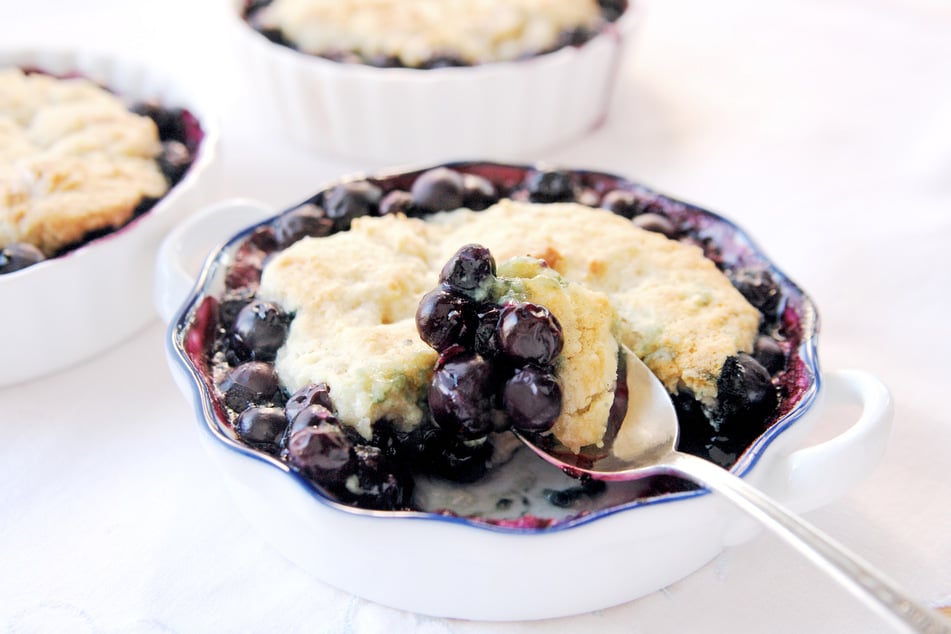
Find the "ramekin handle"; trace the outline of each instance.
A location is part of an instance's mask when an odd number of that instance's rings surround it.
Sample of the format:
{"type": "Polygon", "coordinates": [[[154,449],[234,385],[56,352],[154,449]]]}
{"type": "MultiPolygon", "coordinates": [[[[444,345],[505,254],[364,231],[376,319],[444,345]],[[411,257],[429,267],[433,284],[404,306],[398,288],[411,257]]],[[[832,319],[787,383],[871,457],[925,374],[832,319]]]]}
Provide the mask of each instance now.
{"type": "Polygon", "coordinates": [[[244,228],[259,222],[275,214],[273,210],[260,202],[250,200],[236,199],[219,203],[206,208],[191,216],[171,230],[163,240],[158,250],[155,272],[153,299],[156,309],[165,323],[171,323],[193,287],[202,262],[214,247],[244,228]]]}
{"type": "Polygon", "coordinates": [[[837,406],[859,404],[862,408],[857,420],[838,435],[822,442],[793,452],[787,459],[787,481],[782,496],[784,503],[800,512],[818,508],[848,493],[873,470],[884,452],[890,433],[894,410],[893,400],[888,389],[878,378],[864,371],[852,370],[839,370],[822,374],[823,385],[815,413],[821,419],[837,406]]]}

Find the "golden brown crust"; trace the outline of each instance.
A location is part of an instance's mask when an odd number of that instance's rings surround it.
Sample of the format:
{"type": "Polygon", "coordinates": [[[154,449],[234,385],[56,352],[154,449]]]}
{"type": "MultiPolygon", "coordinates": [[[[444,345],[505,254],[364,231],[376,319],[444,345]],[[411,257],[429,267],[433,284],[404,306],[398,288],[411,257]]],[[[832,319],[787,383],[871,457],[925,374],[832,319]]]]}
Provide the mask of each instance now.
{"type": "Polygon", "coordinates": [[[160,198],[169,186],[154,159],[162,149],[153,120],[129,112],[122,101],[89,81],[81,79],[62,80],[39,74],[27,75],[16,69],[0,70],[0,246],[15,242],[29,242],[50,256],[63,247],[81,240],[88,232],[119,227],[128,222],[143,197],[160,198]]]}
{"type": "Polygon", "coordinates": [[[616,335],[646,362],[672,392],[685,387],[710,404],[716,396],[716,381],[726,357],[752,348],[761,316],[698,249],[640,229],[617,215],[571,203],[535,205],[504,200],[484,212],[459,211],[437,215],[426,221],[398,216],[356,219],[350,231],[323,238],[305,238],[274,257],[264,271],[259,295],[296,313],[286,344],[277,357],[277,369],[290,392],[317,381],[330,383],[340,418],[369,437],[371,421],[384,417],[412,427],[422,418],[419,404],[437,355],[415,334],[415,310],[422,295],[436,285],[439,269],[461,245],[476,242],[487,246],[499,262],[523,255],[546,260],[575,290],[556,289],[543,280],[527,285],[533,300],[547,306],[563,323],[566,345],[557,370],[569,386],[565,411],[578,415],[572,424],[560,424],[556,432],[564,443],[574,447],[597,442],[603,434],[616,370],[616,335]]]}

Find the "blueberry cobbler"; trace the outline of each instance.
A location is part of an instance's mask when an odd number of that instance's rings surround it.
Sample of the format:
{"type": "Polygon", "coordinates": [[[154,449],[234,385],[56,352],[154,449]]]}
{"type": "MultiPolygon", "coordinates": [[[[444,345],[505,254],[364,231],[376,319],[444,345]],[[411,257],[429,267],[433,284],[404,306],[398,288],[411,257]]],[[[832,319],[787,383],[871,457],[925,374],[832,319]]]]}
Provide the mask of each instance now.
{"type": "MultiPolygon", "coordinates": [[[[476,484],[509,459],[513,444],[510,428],[551,435],[573,452],[603,445],[634,394],[628,394],[618,344],[627,345],[665,385],[675,403],[681,428],[680,448],[728,467],[768,427],[797,403],[810,380],[799,347],[814,326],[807,301],[789,281],[775,279],[768,265],[733,227],[718,217],[610,175],[473,163],[337,184],[253,230],[236,244],[220,292],[197,303],[184,335],[184,349],[213,394],[219,422],[239,442],[282,461],[336,501],[371,509],[415,509],[414,487],[422,478],[476,484]]],[[[596,497],[605,485],[585,483],[575,493],[596,497]]]]}
{"type": "Polygon", "coordinates": [[[89,80],[78,77],[61,78],[35,71],[10,68],[0,70],[0,274],[10,273],[64,253],[123,226],[150,209],[185,174],[195,158],[202,136],[198,121],[187,111],[150,102],[130,103],[89,80]]]}
{"type": "Polygon", "coordinates": [[[595,36],[608,24],[620,17],[627,8],[627,0],[250,0],[244,7],[244,17],[251,26],[273,41],[300,51],[337,61],[367,64],[380,67],[432,68],[451,66],[465,66],[522,59],[573,45],[578,46],[595,36]]]}

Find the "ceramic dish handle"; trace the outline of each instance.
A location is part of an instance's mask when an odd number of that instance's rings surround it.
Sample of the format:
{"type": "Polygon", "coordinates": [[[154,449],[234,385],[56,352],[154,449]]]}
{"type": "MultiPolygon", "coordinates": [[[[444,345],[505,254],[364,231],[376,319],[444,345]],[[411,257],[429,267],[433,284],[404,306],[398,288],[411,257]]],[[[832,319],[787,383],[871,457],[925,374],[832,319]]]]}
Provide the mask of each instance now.
{"type": "Polygon", "coordinates": [[[274,211],[260,202],[248,200],[230,200],[206,208],[175,227],[161,243],[157,256],[154,290],[154,303],[162,319],[168,324],[175,317],[194,285],[201,262],[213,248],[241,230],[274,215],[274,211]]]}
{"type": "Polygon", "coordinates": [[[847,405],[861,405],[861,411],[856,421],[834,437],[817,444],[793,452],[787,459],[787,482],[782,497],[788,505],[801,512],[820,507],[846,494],[870,473],[883,454],[890,434],[894,408],[891,396],[886,386],[874,376],[866,372],[854,370],[840,370],[823,373],[821,390],[816,414],[820,422],[847,405]]]}
{"type": "MultiPolygon", "coordinates": [[[[889,391],[881,381],[869,373],[855,370],[840,370],[822,373],[821,388],[817,400],[805,415],[814,418],[814,427],[833,422],[833,418],[847,412],[855,416],[856,407],[861,408],[855,419],[842,425],[843,430],[832,438],[795,450],[770,468],[767,480],[758,484],[786,507],[800,514],[824,506],[848,493],[872,471],[883,453],[890,433],[893,414],[893,404],[889,391]]],[[[726,534],[725,543],[729,546],[745,542],[758,532],[759,524],[741,515],[726,534]]]]}

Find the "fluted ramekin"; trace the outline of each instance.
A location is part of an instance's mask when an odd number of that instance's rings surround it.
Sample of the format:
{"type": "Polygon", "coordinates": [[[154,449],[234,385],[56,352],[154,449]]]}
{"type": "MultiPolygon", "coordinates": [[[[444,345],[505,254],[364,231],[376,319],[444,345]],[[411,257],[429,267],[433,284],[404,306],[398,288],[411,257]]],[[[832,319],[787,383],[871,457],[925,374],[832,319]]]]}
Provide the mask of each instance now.
{"type": "Polygon", "coordinates": [[[534,154],[579,137],[606,118],[626,39],[635,20],[631,8],[582,46],[571,46],[523,60],[461,67],[427,69],[383,68],[328,60],[273,43],[250,26],[242,17],[243,0],[227,0],[234,46],[251,94],[259,103],[262,118],[268,119],[278,134],[297,145],[325,154],[393,163],[440,161],[476,156],[509,159],[535,159],[534,154]]]}
{"type": "Polygon", "coordinates": [[[152,269],[159,242],[174,224],[216,195],[212,171],[219,134],[215,118],[199,97],[175,79],[150,66],[116,55],[91,51],[18,48],[0,51],[0,66],[33,69],[58,76],[80,76],[96,82],[123,97],[134,100],[154,99],[166,107],[183,107],[198,119],[202,136],[195,160],[183,178],[151,209],[119,229],[91,241],[74,250],[13,273],[0,276],[0,293],[4,310],[0,311],[0,348],[4,357],[0,369],[0,387],[25,381],[74,364],[108,348],[135,333],[155,317],[152,299],[152,269]]]}
{"type": "MultiPolygon", "coordinates": [[[[653,495],[640,488],[607,489],[594,503],[597,508],[551,522],[492,523],[477,515],[441,511],[439,502],[429,510],[379,511],[348,506],[324,494],[286,462],[238,441],[214,383],[211,339],[217,331],[217,315],[231,266],[255,231],[273,226],[275,211],[247,201],[230,201],[205,209],[174,229],[162,244],[157,269],[161,313],[170,323],[166,344],[171,373],[193,406],[202,441],[247,520],[284,556],[323,581],[373,601],[403,609],[445,617],[498,620],[550,618],[604,608],[650,593],[692,573],[726,547],[747,540],[754,532],[750,520],[719,497],[697,489],[653,495]],[[187,265],[214,243],[221,244],[212,250],[196,280],[187,265]]],[[[719,216],[653,192],[621,177],[587,171],[574,174],[602,192],[617,187],[646,194],[665,209],[679,209],[714,247],[719,247],[734,266],[765,266],[790,300],[789,319],[801,329],[789,380],[786,411],[745,450],[730,471],[791,508],[802,511],[820,506],[846,493],[870,472],[885,448],[892,416],[892,403],[886,387],[872,375],[857,371],[820,372],[817,352],[818,322],[813,302],[773,264],[739,227],[719,216]],[[861,412],[843,432],[831,439],[807,447],[809,432],[828,421],[842,402],[861,405],[861,412]]],[[[504,475],[493,479],[498,490],[521,496],[525,482],[542,477],[534,464],[560,475],[555,468],[526,453],[516,454],[504,475]]],[[[521,182],[532,167],[468,162],[449,167],[485,177],[500,185],[521,182]]],[[[407,188],[423,169],[370,177],[389,188],[407,188]]],[[[443,484],[454,504],[462,504],[480,492],[472,485],[443,484]]],[[[325,193],[344,180],[321,188],[325,193]]]]}

